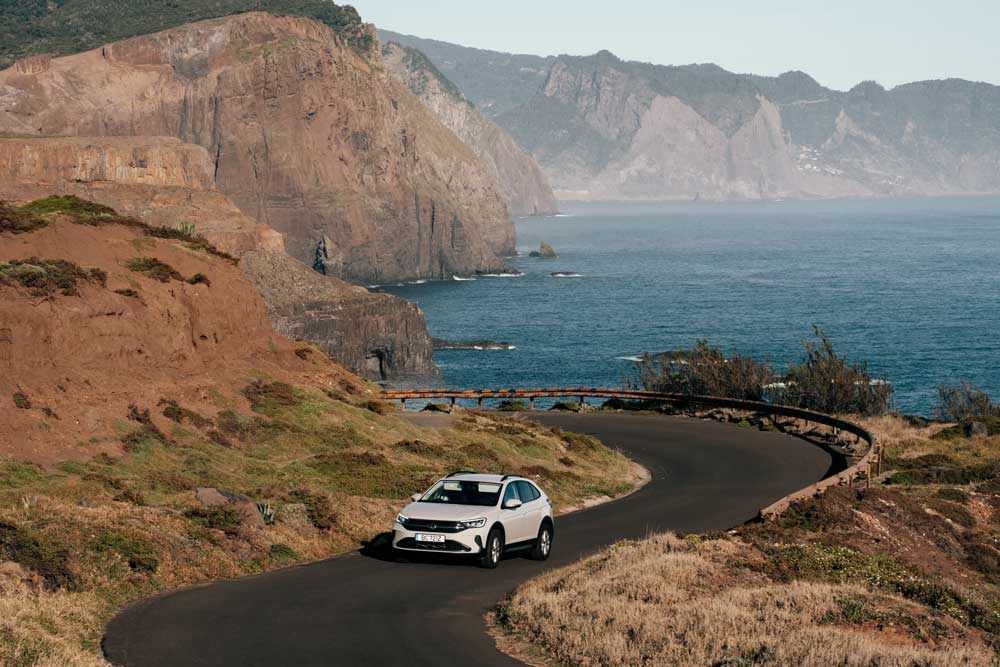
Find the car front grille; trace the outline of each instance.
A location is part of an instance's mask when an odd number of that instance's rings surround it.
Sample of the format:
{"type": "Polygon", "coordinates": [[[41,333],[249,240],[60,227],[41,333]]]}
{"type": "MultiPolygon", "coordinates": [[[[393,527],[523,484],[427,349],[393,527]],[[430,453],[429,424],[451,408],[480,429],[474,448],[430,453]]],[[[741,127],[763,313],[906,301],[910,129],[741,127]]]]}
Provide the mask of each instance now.
{"type": "Polygon", "coordinates": [[[405,523],[405,528],[410,531],[417,531],[439,533],[457,533],[463,531],[458,526],[458,522],[452,521],[442,521],[417,519],[411,518],[405,523]]]}
{"type": "Polygon", "coordinates": [[[452,540],[447,540],[443,543],[432,543],[418,542],[413,538],[404,538],[397,543],[397,547],[404,549],[414,549],[432,551],[461,552],[472,552],[471,548],[459,542],[452,540]]]}

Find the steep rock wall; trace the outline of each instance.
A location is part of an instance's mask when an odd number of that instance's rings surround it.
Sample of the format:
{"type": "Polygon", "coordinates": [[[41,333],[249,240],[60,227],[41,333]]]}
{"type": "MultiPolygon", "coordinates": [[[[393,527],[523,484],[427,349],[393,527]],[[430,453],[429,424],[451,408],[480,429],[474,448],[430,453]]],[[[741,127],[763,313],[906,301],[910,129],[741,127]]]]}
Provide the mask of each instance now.
{"type": "Polygon", "coordinates": [[[94,201],[155,226],[191,225],[221,250],[241,259],[240,266],[264,300],[269,318],[277,332],[314,343],[354,372],[376,379],[433,375],[437,373],[423,315],[414,304],[386,295],[376,294],[314,271],[286,254],[282,235],[243,214],[229,199],[214,189],[211,159],[204,148],[168,137],[0,139],[0,200],[19,204],[48,196],[70,194],[94,201]]]}
{"type": "Polygon", "coordinates": [[[360,56],[327,27],[311,20],[252,13],[191,24],[167,31],[111,44],[96,50],[64,58],[35,59],[0,72],[0,133],[35,136],[173,136],[208,150],[217,187],[246,214],[286,235],[289,254],[324,272],[350,281],[377,282],[504,270],[500,257],[514,252],[514,229],[505,203],[489,173],[474,154],[405,88],[386,73],[377,53],[360,56]]]}

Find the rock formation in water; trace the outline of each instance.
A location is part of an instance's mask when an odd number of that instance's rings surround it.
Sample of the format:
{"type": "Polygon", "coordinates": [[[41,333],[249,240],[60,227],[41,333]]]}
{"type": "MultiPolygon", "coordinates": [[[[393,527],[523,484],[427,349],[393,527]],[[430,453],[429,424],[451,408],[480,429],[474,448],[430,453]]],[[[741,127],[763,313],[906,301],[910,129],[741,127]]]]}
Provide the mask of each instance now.
{"type": "Polygon", "coordinates": [[[539,251],[532,251],[528,256],[535,258],[554,259],[558,256],[553,247],[545,241],[541,241],[539,251]]]}
{"type": "Polygon", "coordinates": [[[0,132],[6,136],[172,136],[208,150],[217,187],[244,213],[285,235],[289,254],[328,275],[369,283],[507,270],[499,257],[514,253],[514,230],[507,207],[489,169],[404,86],[386,72],[377,49],[367,53],[351,47],[328,26],[306,19],[252,13],[196,23],[107,45],[93,51],[60,58],[38,57],[22,60],[0,74],[0,132]]]}
{"type": "Polygon", "coordinates": [[[492,171],[513,214],[517,216],[550,215],[559,212],[556,200],[548,181],[535,159],[520,148],[509,134],[484,117],[440,71],[419,51],[390,42],[383,47],[382,52],[387,67],[400,81],[410,88],[444,125],[450,129],[477,154],[492,171]]]}
{"type": "Polygon", "coordinates": [[[605,51],[589,57],[543,57],[495,53],[385,32],[382,36],[419,49],[488,116],[537,158],[561,198],[601,200],[684,199],[768,199],[818,197],[936,195],[1000,192],[1000,87],[955,79],[912,83],[887,90],[871,81],[844,92],[827,89],[802,72],[790,72],[777,77],[738,75],[713,65],[663,66],[623,61],[605,51]]]}
{"type": "Polygon", "coordinates": [[[437,373],[423,315],[414,304],[386,295],[374,294],[334,278],[320,275],[286,254],[282,235],[246,216],[214,186],[214,164],[204,148],[167,137],[100,137],[92,138],[0,139],[0,201],[22,203],[53,195],[75,195],[109,207],[154,226],[189,227],[222,250],[240,259],[240,267],[264,298],[267,313],[278,333],[312,342],[352,370],[374,379],[437,373]]]}

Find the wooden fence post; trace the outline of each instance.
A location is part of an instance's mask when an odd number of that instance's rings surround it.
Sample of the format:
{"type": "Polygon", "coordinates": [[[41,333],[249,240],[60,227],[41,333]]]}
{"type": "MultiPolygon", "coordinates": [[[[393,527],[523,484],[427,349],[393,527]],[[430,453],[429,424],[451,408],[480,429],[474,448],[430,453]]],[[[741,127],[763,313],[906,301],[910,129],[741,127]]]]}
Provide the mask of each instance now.
{"type": "Polygon", "coordinates": [[[404,398],[400,399],[402,413],[406,411],[406,400],[407,399],[404,398]]]}

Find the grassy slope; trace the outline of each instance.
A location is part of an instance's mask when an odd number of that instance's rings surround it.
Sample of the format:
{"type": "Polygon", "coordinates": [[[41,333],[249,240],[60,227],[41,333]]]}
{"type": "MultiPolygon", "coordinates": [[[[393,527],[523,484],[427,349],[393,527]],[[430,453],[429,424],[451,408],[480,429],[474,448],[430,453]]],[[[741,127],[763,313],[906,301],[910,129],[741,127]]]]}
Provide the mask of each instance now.
{"type": "MultiPolygon", "coordinates": [[[[125,602],[190,583],[249,574],[348,551],[384,532],[407,497],[451,469],[517,470],[539,479],[559,507],[578,505],[587,497],[619,494],[633,483],[632,463],[589,437],[555,431],[508,417],[475,412],[459,413],[447,431],[423,429],[400,418],[391,405],[378,399],[378,388],[346,372],[313,347],[284,341],[288,356],[312,369],[302,375],[317,384],[292,384],[253,367],[227,381],[217,377],[180,399],[171,392],[143,407],[132,407],[118,416],[115,432],[100,436],[100,454],[87,454],[93,443],[78,443],[69,459],[46,467],[0,454],[0,665],[104,665],[98,646],[105,623],[125,602]],[[195,496],[199,487],[211,487],[228,494],[232,501],[212,508],[195,496]],[[23,571],[9,576],[13,561],[23,571]]],[[[137,225],[104,209],[91,211],[79,200],[49,200],[19,209],[0,208],[0,241],[61,229],[49,216],[74,216],[78,223],[98,229],[137,225]]],[[[0,298],[16,302],[29,292],[60,308],[81,308],[80,300],[102,294],[103,288],[76,289],[60,275],[41,283],[41,266],[23,275],[0,261],[0,298]]],[[[0,410],[33,412],[54,436],[74,405],[54,405],[62,416],[19,392],[0,397],[0,410]]],[[[185,236],[182,231],[141,228],[142,232],[200,254],[202,240],[185,236]]],[[[157,290],[180,289],[169,282],[144,281],[147,299],[157,290]]],[[[148,386],[163,386],[163,378],[144,378],[148,386]]],[[[93,373],[94,393],[107,389],[93,373]]]]}
{"type": "Polygon", "coordinates": [[[893,417],[868,424],[887,445],[890,470],[872,490],[839,489],[792,511],[776,523],[745,527],[739,536],[659,537],[630,542],[524,585],[498,612],[498,626],[515,649],[542,662],[570,665],[674,664],[679,665],[996,665],[1000,637],[1000,437],[973,439],[932,437],[942,428],[916,429],[893,417]]]}

